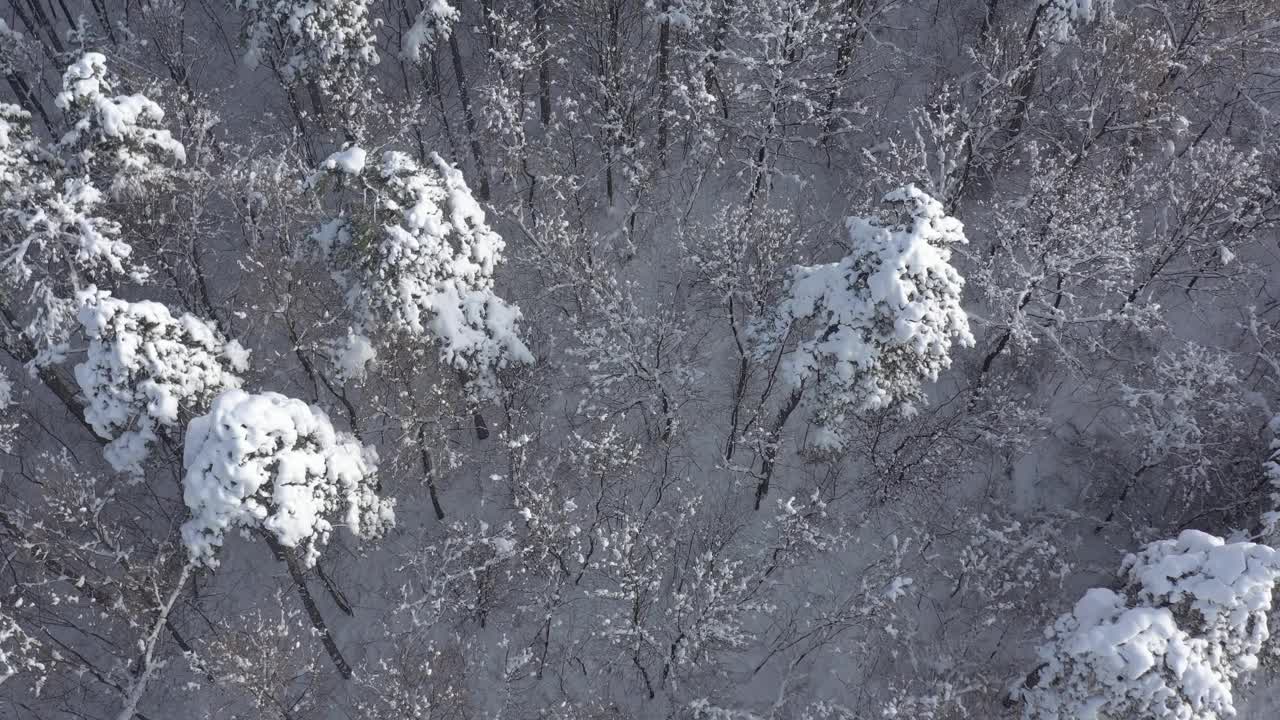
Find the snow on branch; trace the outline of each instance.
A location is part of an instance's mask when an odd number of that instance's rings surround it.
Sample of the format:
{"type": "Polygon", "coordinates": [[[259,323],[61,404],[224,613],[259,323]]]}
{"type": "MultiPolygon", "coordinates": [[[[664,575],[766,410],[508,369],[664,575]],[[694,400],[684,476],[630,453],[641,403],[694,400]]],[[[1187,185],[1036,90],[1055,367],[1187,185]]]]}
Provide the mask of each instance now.
{"type": "Polygon", "coordinates": [[[111,176],[109,186],[112,195],[135,193],[146,183],[163,174],[171,163],[181,164],[186,162],[185,147],[159,125],[164,119],[164,112],[158,104],[141,94],[110,96],[113,82],[107,70],[105,56],[90,51],[68,67],[63,76],[63,90],[55,98],[55,105],[66,114],[72,128],[58,141],[58,149],[86,169],[104,167],[111,176]]]}
{"type": "Polygon", "coordinates": [[[245,14],[248,50],[244,60],[249,67],[254,68],[265,59],[278,66],[286,81],[293,83],[305,76],[322,83],[328,83],[326,73],[342,73],[348,66],[375,65],[379,62],[374,31],[377,21],[369,20],[369,0],[235,0],[234,5],[245,14]],[[282,58],[266,57],[275,48],[284,48],[282,58]]]}
{"type": "Polygon", "coordinates": [[[67,266],[73,279],[77,274],[104,271],[121,274],[135,269],[125,267],[133,249],[119,237],[119,224],[98,215],[104,196],[87,177],[68,176],[58,164],[49,162],[50,154],[32,135],[30,114],[16,106],[0,103],[0,186],[4,189],[0,203],[0,264],[5,282],[18,285],[38,277],[47,266],[67,266]]]}
{"type": "MultiPolygon", "coordinates": [[[[21,628],[13,618],[0,611],[0,685],[19,674],[28,673],[36,675],[37,684],[42,684],[46,665],[36,657],[36,652],[41,644],[21,628]]],[[[22,604],[22,599],[18,598],[17,603],[22,604]]]]}
{"type": "Polygon", "coordinates": [[[439,41],[448,39],[454,26],[461,17],[458,9],[445,0],[427,0],[416,17],[411,27],[405,32],[402,43],[401,57],[406,60],[421,61],[439,41]]]}
{"type": "Polygon", "coordinates": [[[394,500],[380,498],[375,491],[376,452],[347,434],[336,432],[325,412],[302,401],[271,392],[253,394],[234,388],[217,397],[209,413],[190,421],[184,455],[184,500],[192,515],[182,528],[183,539],[193,561],[216,568],[216,554],[228,529],[263,530],[285,547],[300,549],[305,565],[313,566],[336,521],[344,524],[360,538],[375,538],[394,525],[394,500]]]}
{"type": "Polygon", "coordinates": [[[80,306],[78,318],[89,341],[86,361],[75,367],[75,376],[87,400],[84,417],[101,437],[111,441],[104,450],[108,462],[118,471],[140,476],[151,444],[157,440],[161,429],[178,427],[181,417],[203,409],[223,390],[241,387],[237,373],[247,370],[248,352],[236,340],[227,340],[213,324],[187,313],[175,318],[163,304],[148,301],[130,302],[111,297],[107,292],[91,288],[79,294],[80,306]]]}
{"type": "Polygon", "coordinates": [[[1076,26],[1099,21],[1107,21],[1114,17],[1114,0],[1039,0],[1039,4],[1044,7],[1044,13],[1041,36],[1062,43],[1066,42],[1074,35],[1076,26]]]}
{"type": "Polygon", "coordinates": [[[133,247],[121,237],[121,225],[109,214],[110,200],[135,195],[158,187],[186,157],[184,146],[159,126],[165,115],[158,105],[141,94],[110,96],[114,82],[100,53],[87,53],[67,68],[55,105],[62,110],[70,130],[55,143],[42,143],[32,132],[30,114],[16,106],[0,103],[0,280],[6,290],[25,297],[28,310],[23,331],[36,347],[36,367],[62,360],[77,308],[73,292],[123,276],[141,283],[151,274],[148,268],[133,261],[133,247]]]}
{"type": "Polygon", "coordinates": [[[756,325],[762,353],[776,348],[794,330],[803,335],[782,366],[787,380],[794,388],[812,382],[817,386],[810,402],[819,431],[815,441],[820,448],[837,449],[844,443],[840,427],[848,411],[876,410],[901,403],[908,412],[923,396],[922,383],[935,380],[940,371],[950,366],[951,345],[972,346],[974,342],[961,302],[964,280],[950,263],[951,246],[967,242],[960,221],[946,214],[941,204],[914,186],[906,186],[883,197],[892,210],[881,218],[850,217],[845,221],[852,253],[835,263],[793,268],[789,285],[770,325],[756,325]]]}
{"type": "MultiPolygon", "coordinates": [[[[347,300],[358,326],[350,341],[362,344],[361,352],[337,354],[364,362],[374,358],[363,335],[381,330],[414,339],[432,339],[439,343],[442,360],[470,377],[470,391],[481,398],[495,391],[495,372],[507,366],[532,362],[534,358],[519,335],[520,309],[499,297],[493,290],[495,268],[502,260],[506,242],[487,225],[485,214],[473,196],[459,170],[432,153],[433,167],[422,167],[405,153],[387,151],[378,163],[369,163],[365,151],[353,146],[330,156],[322,165],[324,172],[360,187],[362,206],[320,227],[312,237],[321,254],[336,270],[347,291],[347,300]]],[[[341,362],[338,372],[345,377],[357,376],[360,369],[341,362]]]]}

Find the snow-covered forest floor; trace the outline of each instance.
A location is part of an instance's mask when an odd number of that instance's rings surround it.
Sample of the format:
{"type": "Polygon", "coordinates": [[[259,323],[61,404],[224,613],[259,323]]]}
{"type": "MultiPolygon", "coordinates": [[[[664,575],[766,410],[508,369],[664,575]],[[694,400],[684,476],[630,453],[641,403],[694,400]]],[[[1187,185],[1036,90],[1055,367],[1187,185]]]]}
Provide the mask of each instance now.
{"type": "Polygon", "coordinates": [[[0,7],[0,718],[23,720],[621,718],[740,720],[1274,718],[1280,710],[1280,649],[1273,638],[1280,541],[1280,276],[1280,2],[1254,0],[7,0],[0,7]]]}

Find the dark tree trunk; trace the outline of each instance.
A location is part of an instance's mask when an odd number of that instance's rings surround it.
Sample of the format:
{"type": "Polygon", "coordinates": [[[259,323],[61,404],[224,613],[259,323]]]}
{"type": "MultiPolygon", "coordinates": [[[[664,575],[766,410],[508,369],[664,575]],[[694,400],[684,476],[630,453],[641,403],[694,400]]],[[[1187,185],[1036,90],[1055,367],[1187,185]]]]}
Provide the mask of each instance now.
{"type": "Polygon", "coordinates": [[[282,546],[274,536],[264,531],[260,531],[275,557],[285,563],[306,612],[326,651],[337,670],[344,679],[350,680],[353,676],[353,671],[338,647],[308,587],[304,569],[288,548],[282,546]]]}
{"type": "Polygon", "coordinates": [[[782,431],[790,416],[798,406],[802,395],[803,387],[795,390],[780,410],[774,424],[766,438],[767,444],[764,451],[764,458],[755,496],[755,509],[759,510],[762,500],[769,491],[771,479],[779,452],[782,431]]]}
{"type": "Polygon", "coordinates": [[[545,0],[533,0],[536,33],[539,41],[545,45],[539,53],[538,65],[539,105],[541,123],[545,126],[550,124],[551,116],[551,80],[550,65],[545,46],[547,29],[545,0]]]}
{"type": "Polygon", "coordinates": [[[450,52],[457,82],[461,104],[463,109],[465,126],[469,137],[469,144],[480,180],[479,188],[477,194],[480,200],[486,201],[490,200],[490,191],[487,168],[477,129],[475,117],[470,99],[468,85],[456,33],[451,33],[449,39],[450,52]]]}
{"type": "Polygon", "coordinates": [[[664,0],[662,7],[663,15],[660,26],[657,68],[659,90],[657,139],[659,156],[661,163],[665,168],[666,162],[668,139],[668,120],[667,115],[670,91],[670,75],[669,62],[671,22],[667,14],[670,8],[669,0],[664,0]]]}

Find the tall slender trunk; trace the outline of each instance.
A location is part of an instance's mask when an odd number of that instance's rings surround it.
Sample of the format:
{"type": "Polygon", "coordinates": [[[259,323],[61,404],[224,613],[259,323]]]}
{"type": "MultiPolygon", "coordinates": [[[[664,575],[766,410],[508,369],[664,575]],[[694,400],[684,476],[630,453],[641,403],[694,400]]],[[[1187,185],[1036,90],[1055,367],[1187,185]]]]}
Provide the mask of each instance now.
{"type": "MultiPolygon", "coordinates": [[[[58,30],[40,4],[37,0],[28,0],[28,7],[30,8],[31,14],[49,39],[57,53],[61,54],[65,53],[65,49],[60,39],[58,30]]],[[[17,6],[17,0],[11,0],[11,5],[17,6]]]]}
{"type": "Polygon", "coordinates": [[[304,569],[295,557],[269,532],[260,531],[261,536],[265,539],[274,556],[279,560],[285,563],[306,612],[326,651],[337,670],[344,679],[350,680],[353,676],[353,671],[338,647],[308,587],[304,569]]]}
{"type": "Polygon", "coordinates": [[[465,126],[469,137],[469,144],[480,180],[478,198],[487,202],[490,198],[490,189],[487,168],[477,129],[475,117],[470,99],[468,85],[456,33],[450,33],[449,43],[453,67],[457,81],[460,99],[463,109],[465,126]]]}
{"type": "MultiPolygon", "coordinates": [[[[80,400],[78,390],[53,367],[45,365],[37,368],[37,376],[46,387],[55,395],[65,408],[88,432],[93,439],[102,445],[108,442],[99,436],[85,417],[85,404],[80,400]]],[[[8,307],[0,305],[0,316],[8,327],[6,332],[0,332],[0,349],[17,361],[28,366],[35,360],[37,353],[35,346],[21,331],[18,321],[8,307]]]]}
{"type": "Polygon", "coordinates": [[[1010,138],[1017,136],[1023,128],[1029,108],[1030,101],[1038,76],[1043,47],[1038,38],[1038,24],[1047,5],[1042,3],[1037,9],[1024,39],[1027,55],[1026,67],[1015,79],[1013,83],[1015,101],[1013,114],[1005,128],[1010,138]]]}
{"type": "Polygon", "coordinates": [[[178,579],[170,593],[162,602],[159,608],[156,620],[142,643],[142,655],[139,660],[139,671],[125,695],[124,706],[116,720],[131,720],[137,713],[137,706],[145,692],[148,683],[157,666],[154,660],[154,653],[161,630],[169,626],[169,616],[180,594],[190,577],[193,565],[189,562],[183,565],[178,579]]]}
{"type": "Polygon", "coordinates": [[[734,298],[731,294],[728,301],[729,317],[732,333],[739,356],[739,363],[734,391],[730,418],[731,422],[726,440],[725,461],[732,460],[735,452],[742,401],[745,395],[750,368],[749,356],[741,339],[736,322],[736,315],[734,298]]]}
{"type": "Polygon", "coordinates": [[[9,73],[6,78],[20,105],[24,110],[33,115],[38,115],[49,132],[53,133],[53,126],[50,119],[42,105],[35,96],[29,84],[18,73],[9,73]]]}
{"type": "Polygon", "coordinates": [[[502,45],[498,30],[494,22],[494,17],[493,0],[481,0],[481,5],[483,16],[482,20],[485,30],[490,50],[495,52],[501,50],[502,45]]]}
{"type": "Polygon", "coordinates": [[[664,0],[662,7],[662,18],[660,23],[657,68],[659,92],[658,110],[658,126],[657,139],[660,164],[665,167],[666,163],[668,140],[668,120],[667,116],[670,92],[670,76],[669,61],[671,24],[669,16],[670,4],[669,0],[664,0]]]}
{"type": "Polygon", "coordinates": [[[426,424],[420,426],[418,436],[421,453],[424,474],[434,512],[438,520],[445,520],[445,514],[439,501],[431,456],[427,446],[425,434],[426,424]]]}
{"type": "Polygon", "coordinates": [[[601,58],[599,83],[605,90],[605,115],[609,125],[606,131],[603,151],[606,177],[606,193],[609,204],[613,205],[615,198],[614,164],[622,135],[623,111],[619,101],[621,94],[621,65],[620,10],[617,2],[611,2],[608,9],[609,23],[608,44],[601,58]]]}
{"type": "Polygon", "coordinates": [[[533,4],[536,32],[540,46],[538,57],[539,106],[541,123],[545,126],[550,124],[551,116],[551,81],[550,64],[547,51],[548,45],[545,36],[547,32],[546,11],[546,0],[533,0],[533,4]]]}
{"type": "Polygon", "coordinates": [[[734,6],[734,0],[725,0],[723,8],[719,16],[712,40],[711,47],[711,56],[708,61],[704,76],[704,86],[707,92],[719,98],[723,118],[729,120],[729,110],[727,96],[720,84],[717,68],[717,63],[721,54],[724,50],[730,22],[734,6]]]}
{"type": "MultiPolygon", "coordinates": [[[[117,45],[118,41],[114,33],[109,13],[103,1],[104,0],[92,0],[92,4],[99,21],[106,32],[112,45],[117,45]]],[[[68,12],[66,7],[62,0],[58,0],[63,6],[64,12],[68,12]]]]}
{"type": "Polygon", "coordinates": [[[780,450],[781,434],[790,416],[798,406],[802,396],[803,390],[803,385],[794,391],[780,410],[773,426],[767,435],[760,477],[758,483],[755,496],[755,509],[759,510],[762,500],[769,490],[771,479],[780,450]]]}
{"type": "Polygon", "coordinates": [[[867,0],[846,0],[846,21],[849,25],[837,49],[836,67],[833,76],[832,86],[829,91],[825,115],[826,115],[824,132],[829,133],[835,128],[835,107],[839,99],[841,84],[850,68],[863,31],[863,16],[866,9],[867,0]]]}

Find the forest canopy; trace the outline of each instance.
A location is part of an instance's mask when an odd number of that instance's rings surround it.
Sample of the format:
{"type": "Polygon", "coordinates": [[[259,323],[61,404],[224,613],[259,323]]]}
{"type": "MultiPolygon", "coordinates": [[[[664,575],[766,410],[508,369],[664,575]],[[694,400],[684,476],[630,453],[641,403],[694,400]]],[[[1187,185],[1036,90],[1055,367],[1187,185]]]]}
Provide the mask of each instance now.
{"type": "Polygon", "coordinates": [[[250,720],[675,719],[738,720],[1220,720],[1280,714],[1280,646],[1269,630],[1280,608],[1280,2],[1264,0],[3,0],[0,10],[0,717],[18,720],[229,718],[250,720]]]}

